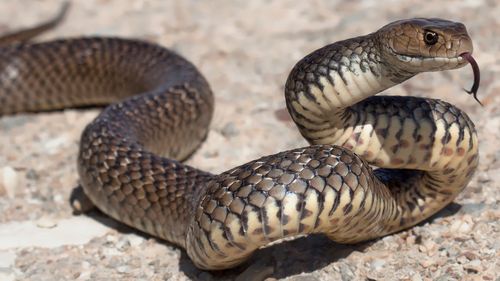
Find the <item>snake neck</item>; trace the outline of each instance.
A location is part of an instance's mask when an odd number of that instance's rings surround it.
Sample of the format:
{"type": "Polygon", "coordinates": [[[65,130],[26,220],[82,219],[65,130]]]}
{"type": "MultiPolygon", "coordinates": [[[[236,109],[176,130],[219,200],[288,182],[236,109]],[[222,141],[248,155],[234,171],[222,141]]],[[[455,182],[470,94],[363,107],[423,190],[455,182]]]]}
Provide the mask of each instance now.
{"type": "Polygon", "coordinates": [[[375,33],[346,41],[341,41],[327,46],[307,56],[294,67],[287,81],[285,92],[287,106],[302,135],[312,144],[335,144],[351,150],[370,164],[383,168],[375,171],[377,188],[364,191],[384,202],[386,208],[377,224],[369,231],[355,227],[341,233],[331,233],[331,238],[341,242],[355,242],[391,233],[414,225],[427,218],[452,201],[471,179],[478,162],[477,139],[474,126],[466,114],[450,104],[438,100],[410,97],[373,96],[418,74],[398,67],[395,60],[382,53],[384,49],[379,45],[375,33]]]}
{"type": "Polygon", "coordinates": [[[383,48],[378,42],[375,33],[355,38],[330,44],[310,54],[296,64],[288,78],[285,88],[285,95],[287,106],[292,117],[298,126],[301,133],[311,144],[330,144],[343,142],[342,131],[349,127],[351,119],[355,119],[357,113],[353,110],[352,106],[365,99],[381,92],[412,77],[416,74],[403,69],[398,69],[390,59],[381,52],[383,48]]]}

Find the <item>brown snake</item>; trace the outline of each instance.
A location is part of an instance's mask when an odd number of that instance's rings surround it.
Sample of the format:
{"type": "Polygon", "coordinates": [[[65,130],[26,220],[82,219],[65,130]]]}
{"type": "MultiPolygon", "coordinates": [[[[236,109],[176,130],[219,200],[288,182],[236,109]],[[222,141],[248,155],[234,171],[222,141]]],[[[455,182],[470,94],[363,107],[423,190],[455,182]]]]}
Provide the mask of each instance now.
{"type": "Polygon", "coordinates": [[[216,176],[178,162],[189,156],[202,142],[208,133],[214,102],[208,83],[192,64],[165,48],[141,41],[113,38],[89,38],[67,39],[41,43],[15,43],[15,34],[4,40],[0,48],[0,115],[91,105],[111,104],[83,131],[78,160],[78,170],[85,193],[100,210],[123,223],[183,247],[196,266],[203,269],[225,269],[242,263],[257,249],[279,239],[319,232],[338,242],[354,243],[379,237],[408,228],[427,218],[451,202],[469,182],[478,164],[478,141],[474,125],[466,114],[451,104],[436,99],[374,95],[421,72],[460,68],[471,61],[476,79],[472,91],[475,96],[479,82],[479,71],[472,57],[472,43],[463,24],[439,19],[411,19],[393,22],[370,34],[337,42],[314,51],[296,64],[286,81],[285,98],[290,114],[310,146],[265,156],[216,176]],[[372,171],[371,164],[382,168],[372,171]]]}

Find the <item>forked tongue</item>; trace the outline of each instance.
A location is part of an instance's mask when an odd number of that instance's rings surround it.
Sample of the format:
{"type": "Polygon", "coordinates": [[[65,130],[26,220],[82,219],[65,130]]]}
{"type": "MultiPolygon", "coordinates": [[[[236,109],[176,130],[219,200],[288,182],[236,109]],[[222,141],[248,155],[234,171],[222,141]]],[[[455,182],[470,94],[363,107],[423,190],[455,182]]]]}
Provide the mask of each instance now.
{"type": "Polygon", "coordinates": [[[474,82],[470,90],[466,90],[464,89],[467,93],[473,95],[474,99],[481,105],[483,104],[478,100],[477,96],[477,92],[480,84],[480,71],[477,63],[469,52],[465,52],[460,55],[462,58],[469,62],[473,70],[474,78],[474,82]]]}

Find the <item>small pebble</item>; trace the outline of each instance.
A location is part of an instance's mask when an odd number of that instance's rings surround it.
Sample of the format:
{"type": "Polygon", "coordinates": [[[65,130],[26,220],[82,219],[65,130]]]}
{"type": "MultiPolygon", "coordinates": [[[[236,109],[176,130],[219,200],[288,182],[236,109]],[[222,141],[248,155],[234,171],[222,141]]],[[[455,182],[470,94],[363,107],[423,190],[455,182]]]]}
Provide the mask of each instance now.
{"type": "Polygon", "coordinates": [[[458,250],[454,247],[450,247],[446,250],[448,255],[447,256],[451,258],[453,258],[457,256],[458,254],[458,250]]]}
{"type": "Polygon", "coordinates": [[[203,154],[204,157],[207,158],[214,158],[218,156],[219,154],[220,153],[216,150],[211,150],[213,151],[208,151],[203,154]]]}
{"type": "Polygon", "coordinates": [[[450,227],[450,232],[452,233],[456,233],[465,234],[470,232],[472,228],[470,224],[461,220],[455,220],[450,227]]]}
{"type": "Polygon", "coordinates": [[[140,245],[145,241],[142,237],[135,235],[131,235],[128,239],[129,242],[132,247],[136,247],[140,245]]]}
{"type": "Polygon", "coordinates": [[[463,204],[462,207],[461,211],[465,213],[473,215],[477,215],[480,212],[485,209],[486,205],[487,204],[481,203],[472,203],[468,204],[463,204]]]}
{"type": "Polygon", "coordinates": [[[221,134],[227,138],[233,137],[238,135],[239,133],[239,131],[236,126],[233,122],[228,122],[221,130],[221,134]]]}
{"type": "Polygon", "coordinates": [[[131,244],[130,244],[129,240],[125,239],[120,239],[116,244],[116,248],[122,251],[125,251],[130,248],[131,244]]]}
{"type": "Polygon", "coordinates": [[[81,264],[81,268],[85,269],[89,269],[91,265],[89,262],[85,261],[84,260],[81,264]]]}
{"type": "Polygon", "coordinates": [[[426,258],[420,261],[420,265],[425,268],[427,268],[433,265],[434,264],[434,260],[428,259],[430,258],[426,258]]]}
{"type": "Polygon", "coordinates": [[[53,196],[53,198],[54,202],[58,203],[62,203],[64,200],[63,196],[61,194],[57,194],[53,196]]]}
{"type": "Polygon", "coordinates": [[[472,260],[476,259],[477,257],[477,255],[472,252],[468,251],[464,252],[463,254],[467,259],[472,260]]]}
{"type": "Polygon", "coordinates": [[[419,247],[419,248],[421,251],[431,255],[433,254],[437,251],[438,247],[438,246],[434,241],[427,239],[423,241],[423,242],[419,247]]]}
{"type": "Polygon", "coordinates": [[[49,139],[42,144],[49,154],[54,154],[69,143],[70,143],[69,139],[66,135],[62,135],[54,138],[49,139]]]}
{"type": "Polygon", "coordinates": [[[477,175],[477,181],[481,183],[486,183],[491,181],[491,180],[488,174],[484,172],[479,172],[477,175]]]}
{"type": "Polygon", "coordinates": [[[386,261],[381,259],[376,259],[372,261],[370,265],[371,269],[376,271],[381,269],[386,263],[386,261]]]}
{"type": "Polygon", "coordinates": [[[26,173],[26,178],[32,180],[36,180],[40,177],[39,176],[35,170],[33,169],[28,169],[26,173]]]}
{"type": "Polygon", "coordinates": [[[115,269],[120,273],[125,273],[129,271],[129,267],[125,265],[121,266],[119,266],[115,269]]]}
{"type": "MultiPolygon", "coordinates": [[[[485,274],[485,275],[482,276],[482,279],[485,280],[494,280],[494,277],[485,274]]],[[[495,280],[500,281],[500,277],[495,280]]]]}
{"type": "Polygon", "coordinates": [[[476,259],[477,260],[474,260],[465,265],[464,264],[464,268],[467,272],[472,273],[478,273],[482,270],[481,265],[481,261],[476,259]]]}
{"type": "Polygon", "coordinates": [[[420,274],[419,273],[416,273],[412,274],[411,280],[414,281],[421,281],[423,280],[420,274]]]}
{"type": "MultiPolygon", "coordinates": [[[[19,116],[11,116],[10,118],[6,119],[0,119],[0,123],[1,129],[5,132],[6,132],[17,127],[20,127],[28,122],[34,118],[31,116],[21,115],[17,115],[19,116]]],[[[3,34],[3,32],[0,32],[1,33],[3,34]]]]}
{"type": "Polygon", "coordinates": [[[16,194],[16,190],[19,190],[20,186],[20,184],[19,173],[13,168],[9,166],[5,166],[0,169],[0,196],[6,195],[9,198],[14,198],[15,194],[16,194]]]}
{"type": "Polygon", "coordinates": [[[344,264],[343,263],[340,267],[340,272],[342,279],[342,281],[347,281],[354,280],[354,275],[352,271],[348,265],[344,264]]]}
{"type": "Polygon", "coordinates": [[[106,237],[106,241],[110,243],[114,243],[113,244],[117,242],[118,238],[114,235],[107,235],[106,237]]]}
{"type": "Polygon", "coordinates": [[[57,222],[54,218],[47,216],[42,216],[41,218],[37,220],[36,225],[41,228],[45,228],[48,229],[53,228],[57,226],[57,222]]]}

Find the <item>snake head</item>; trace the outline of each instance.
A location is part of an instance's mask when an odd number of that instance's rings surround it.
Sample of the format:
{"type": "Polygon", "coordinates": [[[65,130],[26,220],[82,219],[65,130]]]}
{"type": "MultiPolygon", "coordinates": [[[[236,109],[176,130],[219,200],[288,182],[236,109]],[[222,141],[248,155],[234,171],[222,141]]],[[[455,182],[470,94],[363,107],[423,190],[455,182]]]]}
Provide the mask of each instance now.
{"type": "Polygon", "coordinates": [[[422,72],[429,71],[438,71],[457,68],[465,65],[468,62],[459,55],[466,53],[472,54],[473,50],[472,41],[467,32],[466,28],[462,23],[439,19],[433,19],[415,18],[392,22],[379,30],[379,41],[384,51],[383,56],[393,62],[397,62],[396,66],[408,71],[422,72]]]}
{"type": "Polygon", "coordinates": [[[479,102],[476,95],[479,86],[480,74],[478,66],[472,56],[473,48],[472,40],[468,34],[464,24],[447,20],[430,18],[414,18],[412,19],[400,20],[389,24],[381,28],[378,32],[378,41],[381,46],[383,60],[388,61],[390,66],[394,69],[393,73],[406,73],[411,76],[421,72],[449,70],[459,68],[470,62],[474,72],[474,84],[470,90],[465,91],[473,96],[479,102]]]}

